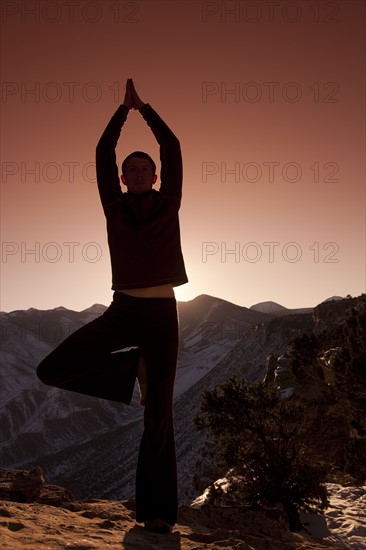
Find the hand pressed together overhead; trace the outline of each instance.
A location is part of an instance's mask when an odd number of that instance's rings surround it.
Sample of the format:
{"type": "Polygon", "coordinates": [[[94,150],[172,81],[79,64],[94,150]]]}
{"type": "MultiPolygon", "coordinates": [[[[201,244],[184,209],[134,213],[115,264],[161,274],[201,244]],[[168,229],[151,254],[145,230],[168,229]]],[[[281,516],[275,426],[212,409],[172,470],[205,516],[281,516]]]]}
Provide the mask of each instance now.
{"type": "Polygon", "coordinates": [[[129,110],[133,108],[134,109],[139,110],[144,104],[145,103],[141,100],[136,91],[132,78],[128,78],[126,82],[126,89],[125,93],[124,104],[129,110]]]}

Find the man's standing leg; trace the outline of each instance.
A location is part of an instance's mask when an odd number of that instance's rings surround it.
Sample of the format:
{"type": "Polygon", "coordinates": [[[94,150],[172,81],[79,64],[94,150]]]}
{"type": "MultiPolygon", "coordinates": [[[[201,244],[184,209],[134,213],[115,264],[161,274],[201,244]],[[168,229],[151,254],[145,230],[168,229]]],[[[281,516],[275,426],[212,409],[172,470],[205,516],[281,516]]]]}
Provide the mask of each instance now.
{"type": "Polygon", "coordinates": [[[144,340],[141,346],[146,361],[147,391],[144,415],[144,431],[140,445],[136,478],[136,514],[138,523],[159,519],[171,525],[176,524],[178,503],[177,474],[175,443],[173,421],[173,395],[178,349],[178,324],[176,304],[175,298],[148,299],[144,312],[144,340]]]}

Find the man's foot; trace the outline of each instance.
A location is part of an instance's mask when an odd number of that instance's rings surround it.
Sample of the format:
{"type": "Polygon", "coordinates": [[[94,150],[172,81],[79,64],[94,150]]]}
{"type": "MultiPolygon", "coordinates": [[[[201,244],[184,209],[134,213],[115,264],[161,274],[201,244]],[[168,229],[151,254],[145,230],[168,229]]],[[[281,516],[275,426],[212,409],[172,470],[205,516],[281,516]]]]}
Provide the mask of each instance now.
{"type": "Polygon", "coordinates": [[[144,525],[147,530],[154,533],[165,534],[171,534],[173,528],[170,524],[163,520],[159,519],[153,519],[155,520],[146,521],[144,525]]]}

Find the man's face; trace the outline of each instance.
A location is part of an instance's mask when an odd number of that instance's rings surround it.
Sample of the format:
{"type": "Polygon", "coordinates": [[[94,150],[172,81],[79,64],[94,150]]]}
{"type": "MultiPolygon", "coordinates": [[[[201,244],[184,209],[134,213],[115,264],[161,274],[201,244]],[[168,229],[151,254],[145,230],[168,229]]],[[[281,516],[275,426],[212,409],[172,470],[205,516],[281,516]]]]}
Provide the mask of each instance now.
{"type": "Polygon", "coordinates": [[[129,192],[136,193],[143,193],[151,190],[154,183],[156,182],[157,176],[154,172],[151,164],[147,158],[131,157],[128,161],[124,173],[121,177],[122,182],[127,186],[129,192]]]}

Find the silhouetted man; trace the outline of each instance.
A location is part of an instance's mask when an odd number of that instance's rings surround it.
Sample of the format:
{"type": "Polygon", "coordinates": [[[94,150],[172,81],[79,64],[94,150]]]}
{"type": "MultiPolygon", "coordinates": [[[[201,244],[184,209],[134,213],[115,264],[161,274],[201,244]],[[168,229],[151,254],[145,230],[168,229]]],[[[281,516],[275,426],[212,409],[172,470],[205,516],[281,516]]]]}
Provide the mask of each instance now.
{"type": "Polygon", "coordinates": [[[180,207],[182,182],[182,161],[179,141],[150,105],[141,101],[131,79],[127,79],[124,102],[113,115],[97,145],[96,160],[98,188],[106,219],[112,271],[113,301],[104,314],[75,332],[42,361],[37,370],[39,377],[45,384],[130,404],[136,376],[140,382],[141,400],[144,405],[144,430],[140,445],[136,476],[136,516],[138,522],[144,522],[147,529],[161,533],[170,533],[177,518],[177,476],[172,406],[178,347],[178,321],[174,287],[186,283],[187,279],[181,250],[178,212],[180,207]],[[154,160],[144,152],[136,151],[127,156],[123,162],[121,179],[128,192],[122,193],[116,160],[115,149],[123,126],[131,109],[139,111],[151,129],[160,146],[161,180],[159,192],[152,188],[157,179],[154,160]]]}

